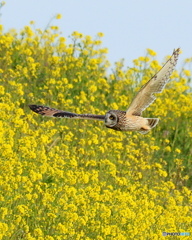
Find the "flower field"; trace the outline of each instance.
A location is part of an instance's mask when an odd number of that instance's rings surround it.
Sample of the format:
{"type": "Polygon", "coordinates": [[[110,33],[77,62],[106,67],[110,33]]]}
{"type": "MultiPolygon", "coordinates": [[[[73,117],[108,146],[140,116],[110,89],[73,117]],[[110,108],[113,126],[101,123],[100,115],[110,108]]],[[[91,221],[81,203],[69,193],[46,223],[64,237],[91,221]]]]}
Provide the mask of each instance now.
{"type": "MultiPolygon", "coordinates": [[[[144,112],[144,116],[161,118],[159,124],[147,135],[129,132],[118,132],[106,128],[102,122],[83,120],[57,119],[43,117],[34,113],[28,108],[28,104],[46,105],[56,108],[78,113],[85,113],[104,114],[110,109],[126,110],[136,91],[160,69],[163,63],[156,61],[156,52],[147,48],[146,55],[133,60],[132,66],[128,68],[124,66],[123,61],[117,62],[113,68],[107,59],[107,49],[102,47],[102,33],[98,33],[96,37],[86,36],[74,31],[69,38],[64,38],[57,26],[51,26],[44,30],[34,28],[33,23],[19,32],[12,30],[5,33],[0,25],[0,30],[0,165],[0,239],[7,240],[18,240],[22,239],[31,240],[74,240],[90,240],[165,239],[161,232],[188,232],[192,235],[192,107],[191,74],[190,68],[192,59],[187,59],[181,71],[174,71],[170,82],[154,103],[144,112]]],[[[190,236],[183,236],[182,239],[190,239],[190,236]]],[[[175,239],[180,237],[170,236],[169,239],[175,239]]]]}

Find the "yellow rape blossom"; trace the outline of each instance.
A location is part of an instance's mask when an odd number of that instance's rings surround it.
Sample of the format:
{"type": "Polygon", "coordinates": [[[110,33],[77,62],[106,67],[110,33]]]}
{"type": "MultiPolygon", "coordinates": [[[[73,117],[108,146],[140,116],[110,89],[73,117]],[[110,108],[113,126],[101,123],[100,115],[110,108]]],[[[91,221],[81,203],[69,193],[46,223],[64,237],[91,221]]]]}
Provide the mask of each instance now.
{"type": "Polygon", "coordinates": [[[148,48],[147,50],[148,54],[152,56],[156,56],[157,55],[156,52],[151,49],[148,48]]]}
{"type": "Polygon", "coordinates": [[[61,14],[57,14],[56,17],[56,19],[61,19],[62,17],[62,15],[61,14]]]}
{"type": "Polygon", "coordinates": [[[184,70],[183,72],[187,77],[191,76],[191,72],[188,70],[184,70]]]}

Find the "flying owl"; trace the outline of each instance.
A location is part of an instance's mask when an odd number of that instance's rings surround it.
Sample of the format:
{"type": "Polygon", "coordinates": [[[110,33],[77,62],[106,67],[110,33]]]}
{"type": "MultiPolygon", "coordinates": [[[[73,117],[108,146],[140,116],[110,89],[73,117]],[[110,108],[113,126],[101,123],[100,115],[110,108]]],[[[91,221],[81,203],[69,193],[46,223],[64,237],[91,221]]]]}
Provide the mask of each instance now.
{"type": "Polygon", "coordinates": [[[158,124],[159,120],[158,118],[144,118],[141,116],[143,111],[151,104],[153,103],[156,98],[153,93],[158,93],[162,92],[162,91],[169,80],[170,76],[172,73],[177,62],[180,50],[179,48],[176,50],[174,50],[172,55],[161,69],[144,85],[136,95],[132,101],[127,111],[115,110],[109,110],[105,115],[83,114],[78,114],[60,110],[44,106],[36,105],[29,105],[30,109],[35,112],[39,114],[51,117],[58,117],[80,119],[86,119],[99,120],[104,121],[105,127],[113,129],[119,131],[137,131],[140,133],[145,134],[153,128],[158,124]]]}

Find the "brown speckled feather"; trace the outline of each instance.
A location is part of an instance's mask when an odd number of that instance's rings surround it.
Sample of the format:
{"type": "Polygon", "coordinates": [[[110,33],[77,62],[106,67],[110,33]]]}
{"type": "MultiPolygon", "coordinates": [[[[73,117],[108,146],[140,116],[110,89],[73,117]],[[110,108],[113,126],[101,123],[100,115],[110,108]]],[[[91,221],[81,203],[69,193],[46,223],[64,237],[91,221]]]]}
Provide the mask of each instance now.
{"type": "Polygon", "coordinates": [[[42,115],[52,117],[72,118],[81,119],[88,119],[97,120],[101,120],[103,121],[105,117],[105,115],[101,115],[87,114],[78,114],[65,111],[61,110],[59,110],[45,106],[37,105],[29,105],[30,109],[35,112],[42,115]]]}
{"type": "Polygon", "coordinates": [[[170,76],[172,73],[177,62],[179,53],[181,48],[177,48],[179,49],[175,50],[170,58],[160,70],[145,84],[137,94],[130,105],[126,113],[127,117],[129,115],[135,115],[140,116],[145,109],[152,103],[153,103],[156,98],[153,94],[162,92],[162,91],[169,80],[170,76]]]}

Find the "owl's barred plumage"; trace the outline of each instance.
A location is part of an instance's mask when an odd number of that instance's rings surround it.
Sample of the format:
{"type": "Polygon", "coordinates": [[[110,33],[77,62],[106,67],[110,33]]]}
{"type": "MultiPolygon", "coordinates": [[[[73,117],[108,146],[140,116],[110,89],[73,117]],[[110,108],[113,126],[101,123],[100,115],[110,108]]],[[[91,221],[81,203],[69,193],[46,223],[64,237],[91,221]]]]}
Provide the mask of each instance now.
{"type": "Polygon", "coordinates": [[[137,131],[143,134],[147,133],[149,131],[153,128],[158,124],[159,120],[158,118],[145,118],[141,117],[143,111],[152,103],[153,103],[156,98],[153,93],[158,93],[162,92],[162,91],[169,80],[172,73],[177,62],[180,50],[179,48],[174,51],[172,55],[162,68],[144,85],[136,95],[129,107],[127,111],[115,110],[109,110],[105,115],[83,114],[78,114],[52,108],[44,106],[36,105],[29,105],[30,109],[35,112],[42,115],[46,116],[55,117],[69,118],[80,119],[85,119],[100,120],[104,121],[106,127],[119,131],[137,131]]]}
{"type": "Polygon", "coordinates": [[[39,114],[52,117],[72,118],[81,119],[85,119],[102,120],[102,122],[105,118],[105,115],[101,115],[87,114],[78,114],[65,111],[59,110],[45,106],[37,105],[29,105],[29,108],[33,111],[39,114]]]}
{"type": "Polygon", "coordinates": [[[178,48],[178,49],[174,51],[171,57],[157,73],[144,85],[142,87],[135,97],[127,110],[127,115],[131,114],[140,116],[145,109],[152,103],[154,102],[156,98],[153,93],[161,93],[165,86],[169,81],[171,75],[177,62],[180,50],[180,48],[178,48]]]}

